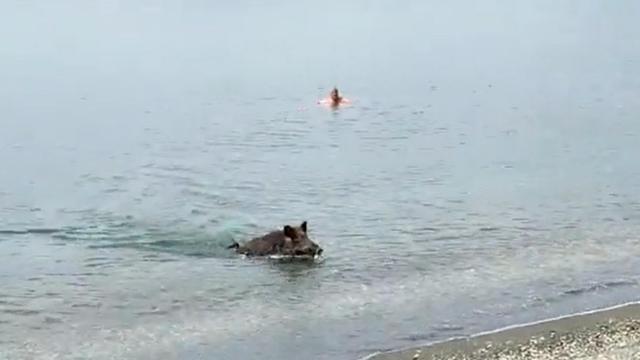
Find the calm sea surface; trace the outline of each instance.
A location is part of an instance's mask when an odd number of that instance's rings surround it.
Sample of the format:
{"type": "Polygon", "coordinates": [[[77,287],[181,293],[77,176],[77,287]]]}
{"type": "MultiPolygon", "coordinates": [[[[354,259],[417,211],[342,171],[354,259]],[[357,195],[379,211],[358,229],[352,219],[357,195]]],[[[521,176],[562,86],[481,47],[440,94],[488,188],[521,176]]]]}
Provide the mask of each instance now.
{"type": "Polygon", "coordinates": [[[378,350],[409,346],[637,299],[640,279],[640,79],[640,3],[633,1],[404,1],[301,2],[284,0],[267,5],[256,1],[70,1],[44,2],[5,0],[0,6],[0,359],[173,359],[354,360],[378,350]],[[286,224],[296,225],[308,219],[311,237],[325,249],[323,261],[311,264],[242,259],[225,249],[234,239],[240,242],[286,224]],[[333,111],[315,104],[336,84],[354,105],[333,111]]]}

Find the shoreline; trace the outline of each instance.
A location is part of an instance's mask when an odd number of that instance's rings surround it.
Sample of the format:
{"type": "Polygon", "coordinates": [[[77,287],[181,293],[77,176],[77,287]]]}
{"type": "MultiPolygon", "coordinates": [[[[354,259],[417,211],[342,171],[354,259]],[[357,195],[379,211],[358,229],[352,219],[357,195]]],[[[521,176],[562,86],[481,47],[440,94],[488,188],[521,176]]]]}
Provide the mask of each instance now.
{"type": "MultiPolygon", "coordinates": [[[[404,360],[449,359],[541,359],[598,357],[607,352],[623,352],[631,346],[638,346],[634,353],[640,352],[640,302],[630,302],[624,304],[517,325],[510,326],[484,332],[467,337],[449,339],[442,342],[371,354],[360,360],[404,360]]],[[[627,355],[620,354],[620,359],[628,358],[627,355]]]]}

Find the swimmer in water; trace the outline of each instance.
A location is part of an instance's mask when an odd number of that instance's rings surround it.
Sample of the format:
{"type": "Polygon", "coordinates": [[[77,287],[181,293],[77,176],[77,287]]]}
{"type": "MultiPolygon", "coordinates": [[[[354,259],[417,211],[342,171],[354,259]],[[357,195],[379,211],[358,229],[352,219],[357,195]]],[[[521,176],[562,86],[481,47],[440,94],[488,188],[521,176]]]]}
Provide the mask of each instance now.
{"type": "Polygon", "coordinates": [[[343,99],[339,94],[338,88],[334,87],[331,92],[330,95],[330,97],[332,105],[336,106],[340,104],[341,103],[343,99]]]}
{"type": "Polygon", "coordinates": [[[332,107],[337,107],[342,104],[346,104],[351,102],[347,99],[341,96],[336,86],[331,91],[328,98],[319,101],[319,103],[322,103],[330,105],[332,107]]]}

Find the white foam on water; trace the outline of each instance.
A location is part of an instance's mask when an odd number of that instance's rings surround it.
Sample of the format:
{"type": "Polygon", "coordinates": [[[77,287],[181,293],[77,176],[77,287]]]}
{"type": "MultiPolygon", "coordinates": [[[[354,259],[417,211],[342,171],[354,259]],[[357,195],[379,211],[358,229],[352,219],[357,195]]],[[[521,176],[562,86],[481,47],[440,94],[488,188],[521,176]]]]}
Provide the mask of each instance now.
{"type": "Polygon", "coordinates": [[[309,256],[303,255],[288,255],[274,254],[276,255],[271,255],[265,256],[269,259],[276,260],[305,260],[309,261],[320,262],[324,261],[324,258],[320,255],[309,256]]]}

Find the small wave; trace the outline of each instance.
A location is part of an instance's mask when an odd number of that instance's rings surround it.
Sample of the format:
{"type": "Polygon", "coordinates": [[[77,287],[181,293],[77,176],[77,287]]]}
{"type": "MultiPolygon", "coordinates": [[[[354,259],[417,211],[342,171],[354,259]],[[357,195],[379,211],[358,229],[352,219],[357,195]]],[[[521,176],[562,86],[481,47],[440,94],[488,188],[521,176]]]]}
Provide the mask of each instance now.
{"type": "Polygon", "coordinates": [[[497,231],[500,229],[497,227],[493,227],[489,226],[487,227],[481,227],[479,230],[483,232],[488,232],[497,231]]]}
{"type": "Polygon", "coordinates": [[[407,336],[400,338],[400,340],[414,342],[419,342],[432,341],[437,338],[437,334],[435,333],[429,333],[427,334],[415,334],[407,336]]]}
{"type": "Polygon", "coordinates": [[[433,330],[440,332],[454,332],[463,331],[465,327],[457,325],[451,325],[445,324],[443,325],[435,326],[434,325],[433,330]]]}
{"type": "Polygon", "coordinates": [[[7,306],[20,306],[20,303],[16,301],[4,300],[0,299],[0,305],[7,306]]]}
{"type": "Polygon", "coordinates": [[[633,286],[638,285],[638,281],[624,280],[620,280],[616,281],[611,281],[602,283],[594,284],[589,286],[577,288],[567,290],[562,292],[563,295],[571,296],[580,295],[597,291],[609,288],[628,286],[633,286]]]}
{"type": "Polygon", "coordinates": [[[15,235],[36,234],[44,234],[42,235],[54,234],[62,231],[64,230],[53,228],[32,228],[30,229],[17,230],[7,229],[0,229],[0,235],[15,235]]]}
{"type": "Polygon", "coordinates": [[[29,316],[36,315],[40,314],[40,311],[36,310],[28,309],[4,309],[0,312],[10,315],[21,316],[29,316]]]}
{"type": "Polygon", "coordinates": [[[441,236],[440,236],[432,238],[433,241],[446,241],[463,239],[464,237],[465,236],[451,235],[443,235],[441,236]]]}
{"type": "Polygon", "coordinates": [[[141,316],[160,316],[168,314],[170,312],[167,310],[162,310],[155,308],[157,309],[153,309],[146,311],[141,311],[136,313],[136,315],[141,316]]]}
{"type": "Polygon", "coordinates": [[[99,308],[103,305],[102,304],[98,302],[94,303],[88,303],[84,302],[82,303],[75,303],[71,304],[71,307],[74,308],[99,308]]]}

